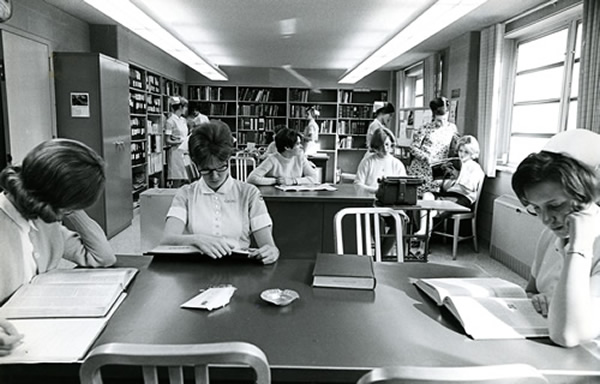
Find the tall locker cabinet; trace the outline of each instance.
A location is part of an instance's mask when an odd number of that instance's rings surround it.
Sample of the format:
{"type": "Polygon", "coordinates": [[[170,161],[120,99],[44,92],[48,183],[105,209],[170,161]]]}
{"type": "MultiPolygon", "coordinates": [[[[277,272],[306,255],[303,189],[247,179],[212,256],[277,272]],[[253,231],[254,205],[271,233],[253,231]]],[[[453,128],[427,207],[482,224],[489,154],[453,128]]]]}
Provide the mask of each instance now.
{"type": "Polygon", "coordinates": [[[98,53],[54,53],[54,66],[58,136],[80,141],[88,145],[104,158],[106,165],[106,184],[104,192],[97,202],[87,210],[88,214],[100,224],[110,238],[131,224],[133,213],[133,201],[131,189],[131,142],[129,112],[129,69],[128,64],[98,53]],[[89,105],[85,106],[86,94],[89,105]]]}

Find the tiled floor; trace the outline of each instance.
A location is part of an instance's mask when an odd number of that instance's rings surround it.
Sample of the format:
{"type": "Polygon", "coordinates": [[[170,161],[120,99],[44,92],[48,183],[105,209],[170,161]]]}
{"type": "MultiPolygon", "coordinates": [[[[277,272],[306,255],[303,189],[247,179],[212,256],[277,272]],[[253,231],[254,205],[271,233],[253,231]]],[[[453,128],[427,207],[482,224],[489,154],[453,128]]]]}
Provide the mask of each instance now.
{"type": "MultiPolygon", "coordinates": [[[[435,240],[431,245],[431,252],[429,256],[429,261],[439,263],[454,265],[458,265],[479,268],[491,276],[496,276],[515,283],[525,288],[526,280],[497,261],[489,257],[488,249],[485,245],[480,247],[480,253],[474,253],[471,242],[466,241],[459,244],[457,260],[452,260],[451,253],[451,242],[444,244],[435,240]]],[[[140,237],[140,223],[139,208],[134,210],[134,216],[131,226],[115,236],[109,241],[117,254],[140,254],[142,251],[140,237]]]]}

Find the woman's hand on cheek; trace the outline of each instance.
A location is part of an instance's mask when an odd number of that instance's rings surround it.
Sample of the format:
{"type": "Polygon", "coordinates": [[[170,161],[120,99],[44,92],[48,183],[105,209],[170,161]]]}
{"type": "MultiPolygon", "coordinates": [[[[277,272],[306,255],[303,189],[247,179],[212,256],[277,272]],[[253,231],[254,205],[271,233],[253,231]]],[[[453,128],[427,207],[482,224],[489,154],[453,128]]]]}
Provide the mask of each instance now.
{"type": "Polygon", "coordinates": [[[597,236],[597,229],[600,225],[599,215],[597,213],[597,207],[591,205],[581,210],[576,211],[566,216],[566,224],[569,229],[569,243],[567,253],[575,252],[576,253],[580,253],[585,257],[592,257],[593,247],[594,242],[597,236]]]}

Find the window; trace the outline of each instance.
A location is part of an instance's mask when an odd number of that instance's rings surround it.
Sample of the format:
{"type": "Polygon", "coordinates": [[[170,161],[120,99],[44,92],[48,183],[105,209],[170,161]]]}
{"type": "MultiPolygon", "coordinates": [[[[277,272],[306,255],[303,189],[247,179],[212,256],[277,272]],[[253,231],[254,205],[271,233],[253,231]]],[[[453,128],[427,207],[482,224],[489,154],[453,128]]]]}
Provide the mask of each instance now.
{"type": "Polygon", "coordinates": [[[523,37],[515,42],[514,85],[512,92],[512,101],[509,121],[510,135],[507,152],[508,156],[507,162],[511,165],[516,165],[530,153],[539,151],[551,136],[563,130],[575,128],[577,104],[581,34],[581,23],[575,20],[571,20],[548,33],[541,35],[523,37]]]}
{"type": "Polygon", "coordinates": [[[423,107],[424,90],[424,86],[423,79],[422,77],[416,79],[415,83],[414,100],[414,106],[417,107],[423,107]]]}
{"type": "Polygon", "coordinates": [[[404,103],[403,107],[407,108],[414,107],[423,107],[424,91],[423,68],[423,63],[419,63],[405,70],[404,103]]]}

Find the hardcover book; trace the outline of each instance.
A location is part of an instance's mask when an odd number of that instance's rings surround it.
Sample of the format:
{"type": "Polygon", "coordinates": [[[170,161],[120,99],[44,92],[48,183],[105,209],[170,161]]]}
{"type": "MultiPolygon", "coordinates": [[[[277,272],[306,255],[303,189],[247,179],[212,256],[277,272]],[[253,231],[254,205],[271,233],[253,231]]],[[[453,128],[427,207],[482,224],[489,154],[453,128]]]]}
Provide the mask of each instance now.
{"type": "Polygon", "coordinates": [[[461,168],[462,164],[460,158],[456,157],[447,158],[431,164],[432,176],[434,180],[451,179],[456,179],[461,168]]]}
{"type": "Polygon", "coordinates": [[[547,319],[535,310],[525,291],[517,285],[499,278],[433,278],[416,280],[415,285],[435,301],[437,305],[446,307],[455,318],[460,322],[466,333],[474,339],[513,339],[548,336],[548,330],[547,319]]]}
{"type": "Polygon", "coordinates": [[[359,255],[341,255],[325,253],[317,253],[316,263],[313,272],[313,287],[323,287],[374,290],[376,283],[372,257],[359,255]]]}

